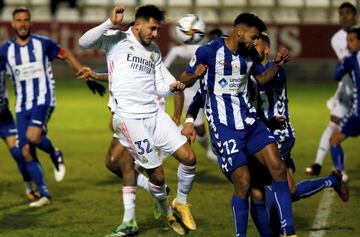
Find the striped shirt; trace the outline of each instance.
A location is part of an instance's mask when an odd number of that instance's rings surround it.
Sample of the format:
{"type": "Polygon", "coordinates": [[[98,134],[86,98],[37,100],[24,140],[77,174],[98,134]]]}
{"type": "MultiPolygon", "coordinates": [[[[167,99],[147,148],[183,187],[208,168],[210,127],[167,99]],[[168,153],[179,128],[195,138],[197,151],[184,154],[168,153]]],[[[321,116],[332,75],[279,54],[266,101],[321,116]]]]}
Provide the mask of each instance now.
{"type": "Polygon", "coordinates": [[[1,46],[0,51],[0,55],[5,59],[5,63],[0,70],[6,69],[10,76],[15,86],[16,94],[16,112],[27,110],[31,110],[35,105],[44,105],[55,106],[54,83],[51,62],[57,57],[61,58],[64,52],[60,47],[60,46],[48,38],[38,35],[32,34],[27,44],[23,46],[19,45],[15,40],[8,41],[1,46]]]}
{"type": "Polygon", "coordinates": [[[344,75],[349,74],[351,75],[352,80],[354,84],[354,86],[352,90],[352,107],[350,111],[348,112],[355,116],[360,116],[360,104],[358,100],[359,100],[360,96],[360,51],[357,51],[349,56],[344,58],[344,62],[342,64],[338,64],[336,68],[335,75],[335,79],[339,81],[340,80],[341,80],[344,75]]]}
{"type": "MultiPolygon", "coordinates": [[[[288,107],[287,87],[286,80],[285,70],[281,67],[275,77],[264,85],[257,85],[259,95],[260,93],[261,103],[261,109],[266,119],[269,120],[277,116],[285,116],[285,125],[286,125],[284,129],[277,129],[272,132],[278,142],[283,142],[295,138],[294,130],[291,126],[290,121],[290,117],[288,107]]],[[[270,68],[274,65],[274,61],[270,61],[265,65],[256,65],[256,74],[260,74],[264,72],[270,68]]]]}
{"type": "Polygon", "coordinates": [[[207,44],[200,47],[197,51],[187,67],[186,72],[193,73],[199,64],[207,65],[208,69],[201,84],[202,89],[205,93],[205,103],[207,110],[210,110],[214,124],[220,123],[238,130],[242,130],[252,125],[257,120],[256,109],[251,104],[248,98],[247,83],[253,63],[250,58],[246,58],[241,55],[232,53],[225,45],[224,39],[218,39],[212,41],[207,44]]]}
{"type": "Polygon", "coordinates": [[[8,109],[8,98],[7,91],[5,85],[4,71],[0,71],[0,113],[8,109]]]}

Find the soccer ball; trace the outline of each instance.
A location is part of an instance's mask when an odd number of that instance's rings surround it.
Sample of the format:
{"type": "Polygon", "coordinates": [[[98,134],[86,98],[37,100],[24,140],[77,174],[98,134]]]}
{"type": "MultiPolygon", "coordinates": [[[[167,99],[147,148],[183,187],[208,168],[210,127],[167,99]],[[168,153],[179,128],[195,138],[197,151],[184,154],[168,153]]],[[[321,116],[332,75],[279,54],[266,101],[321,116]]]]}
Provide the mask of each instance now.
{"type": "Polygon", "coordinates": [[[189,14],[185,16],[178,20],[176,27],[176,35],[180,41],[186,44],[196,44],[200,42],[203,38],[205,34],[206,25],[205,24],[203,20],[202,20],[197,16],[193,14],[189,14]]]}

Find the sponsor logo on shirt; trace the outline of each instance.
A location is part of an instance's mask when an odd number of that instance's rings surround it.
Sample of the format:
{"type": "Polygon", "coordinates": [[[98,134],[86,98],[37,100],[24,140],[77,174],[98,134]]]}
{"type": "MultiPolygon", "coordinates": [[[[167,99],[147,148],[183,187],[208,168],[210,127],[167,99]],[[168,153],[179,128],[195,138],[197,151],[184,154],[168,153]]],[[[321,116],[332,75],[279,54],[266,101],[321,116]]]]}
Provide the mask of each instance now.
{"type": "Polygon", "coordinates": [[[218,82],[221,87],[224,88],[228,85],[228,83],[226,79],[223,78],[218,82]]]}

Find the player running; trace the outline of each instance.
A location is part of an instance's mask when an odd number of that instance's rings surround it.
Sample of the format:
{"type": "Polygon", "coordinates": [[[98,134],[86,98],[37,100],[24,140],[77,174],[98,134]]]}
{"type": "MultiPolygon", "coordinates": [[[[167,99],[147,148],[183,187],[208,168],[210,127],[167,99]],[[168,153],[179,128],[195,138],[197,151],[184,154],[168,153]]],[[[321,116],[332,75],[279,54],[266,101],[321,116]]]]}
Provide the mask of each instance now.
{"type": "Polygon", "coordinates": [[[6,69],[10,75],[16,90],[16,105],[15,109],[19,140],[19,144],[26,162],[27,169],[33,181],[37,184],[41,197],[34,202],[30,203],[30,207],[41,207],[50,204],[51,200],[50,194],[44,180],[43,172],[40,165],[37,161],[36,152],[36,146],[49,153],[54,164],[55,178],[58,182],[64,178],[65,172],[65,167],[63,161],[62,153],[55,148],[50,140],[46,135],[47,129],[46,125],[55,107],[54,83],[51,63],[56,57],[64,60],[77,72],[81,70],[82,66],[74,57],[70,52],[62,48],[49,38],[31,33],[31,14],[29,10],[25,8],[16,8],[13,13],[12,27],[16,34],[15,39],[8,41],[1,46],[0,51],[0,55],[4,60],[1,70],[6,69]]]}

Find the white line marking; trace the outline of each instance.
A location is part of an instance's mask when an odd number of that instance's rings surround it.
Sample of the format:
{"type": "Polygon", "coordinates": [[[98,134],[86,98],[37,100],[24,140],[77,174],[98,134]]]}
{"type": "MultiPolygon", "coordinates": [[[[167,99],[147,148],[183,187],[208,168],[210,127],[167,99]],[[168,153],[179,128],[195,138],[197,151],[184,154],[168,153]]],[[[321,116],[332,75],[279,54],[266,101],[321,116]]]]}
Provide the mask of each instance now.
{"type": "Polygon", "coordinates": [[[333,190],[329,190],[325,189],[324,192],[323,196],[320,201],[320,204],[317,210],[317,214],[314,221],[312,226],[312,230],[309,234],[309,237],[321,237],[325,236],[325,232],[327,232],[323,229],[326,227],[327,223],[328,216],[330,215],[332,202],[333,202],[335,193],[333,190]]]}

